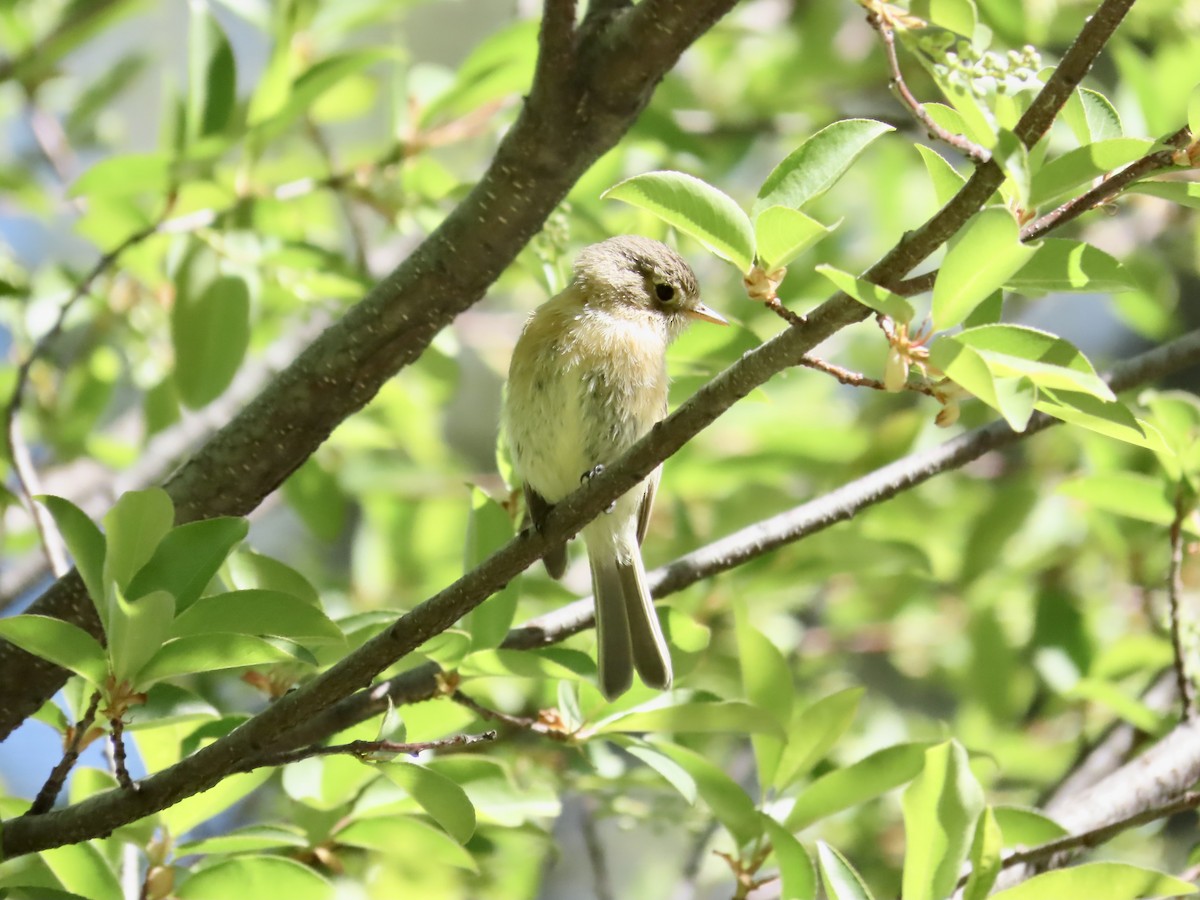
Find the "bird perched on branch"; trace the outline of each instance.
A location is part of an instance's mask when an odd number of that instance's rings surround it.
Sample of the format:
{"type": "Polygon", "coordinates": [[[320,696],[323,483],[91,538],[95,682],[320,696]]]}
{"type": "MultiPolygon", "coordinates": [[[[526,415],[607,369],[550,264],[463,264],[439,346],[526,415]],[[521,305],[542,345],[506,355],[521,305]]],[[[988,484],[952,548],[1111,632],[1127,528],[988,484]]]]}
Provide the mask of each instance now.
{"type": "MultiPolygon", "coordinates": [[[[540,531],[552,506],[617,459],[666,415],[668,390],[665,356],[668,345],[696,318],[727,325],[724,318],[701,302],[694,272],[680,256],[661,242],[637,236],[619,236],[587,247],[577,256],[572,284],[536,310],[525,325],[512,355],[503,420],[515,468],[523,481],[530,519],[540,531]]],[[[672,679],[670,656],[648,590],[640,551],[661,471],[659,467],[582,530],[591,568],[598,638],[599,683],[610,700],[630,687],[635,666],[644,683],[656,689],[669,689],[672,679]]],[[[561,545],[546,552],[545,564],[552,577],[560,577],[566,568],[566,547],[561,545]]]]}

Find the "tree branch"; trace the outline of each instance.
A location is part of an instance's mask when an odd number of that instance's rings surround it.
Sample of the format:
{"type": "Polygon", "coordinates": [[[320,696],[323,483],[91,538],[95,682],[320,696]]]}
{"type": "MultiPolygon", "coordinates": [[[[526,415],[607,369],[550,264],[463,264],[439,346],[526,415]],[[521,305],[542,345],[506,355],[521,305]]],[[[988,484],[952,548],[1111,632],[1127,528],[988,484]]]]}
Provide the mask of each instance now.
{"type": "Polygon", "coordinates": [[[1182,572],[1184,553],[1183,526],[1191,511],[1185,492],[1185,484],[1182,478],[1176,488],[1175,514],[1169,530],[1170,554],[1167,581],[1167,590],[1169,605],[1170,633],[1174,657],[1173,661],[1182,719],[1187,720],[1193,716],[1193,697],[1182,633],[1183,629],[1181,603],[1183,589],[1182,572]]]}
{"type": "MultiPolygon", "coordinates": [[[[919,485],[942,472],[961,467],[987,453],[1036,435],[1059,421],[1038,414],[1023,433],[1015,433],[1002,420],[974,430],[929,449],[903,457],[832,492],[735,532],[646,574],[652,596],[660,599],[850,518],[865,509],[919,485]]],[[[431,699],[441,693],[440,667],[428,662],[344,699],[279,738],[280,745],[287,747],[313,743],[387,710],[389,702],[397,706],[431,699]]],[[[1195,331],[1163,346],[1118,364],[1107,378],[1114,391],[1124,391],[1191,366],[1200,365],[1200,331],[1195,331]]],[[[593,599],[587,596],[511,630],[501,646],[505,649],[533,649],[553,645],[593,626],[593,599]]]]}
{"type": "MultiPolygon", "coordinates": [[[[310,345],[289,368],[197,452],[165,485],[174,500],[179,523],[225,514],[242,515],[252,510],[318,447],[338,423],[363,406],[391,376],[419,357],[435,335],[459,313],[477,301],[538,229],[585,169],[618,141],[644,106],[656,85],[684,51],[737,1],[699,0],[689,3],[646,2],[619,12],[589,31],[569,72],[555,72],[556,91],[534,90],[480,182],[401,266],[383,279],[360,303],[310,345]]],[[[0,738],[4,737],[63,683],[65,672],[6,643],[0,643],[0,738]]],[[[28,611],[63,618],[96,631],[96,616],[77,576],[58,581],[28,611]]]]}

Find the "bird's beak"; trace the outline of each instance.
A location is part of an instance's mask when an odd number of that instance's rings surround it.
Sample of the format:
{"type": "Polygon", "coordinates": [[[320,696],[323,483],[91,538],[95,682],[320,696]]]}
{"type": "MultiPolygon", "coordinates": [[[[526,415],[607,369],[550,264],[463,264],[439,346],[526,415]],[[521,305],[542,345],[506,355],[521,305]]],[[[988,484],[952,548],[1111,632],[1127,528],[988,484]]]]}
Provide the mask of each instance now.
{"type": "Polygon", "coordinates": [[[730,323],[723,316],[703,303],[699,303],[695,306],[685,310],[686,314],[693,318],[703,320],[721,325],[727,325],[730,323]]]}

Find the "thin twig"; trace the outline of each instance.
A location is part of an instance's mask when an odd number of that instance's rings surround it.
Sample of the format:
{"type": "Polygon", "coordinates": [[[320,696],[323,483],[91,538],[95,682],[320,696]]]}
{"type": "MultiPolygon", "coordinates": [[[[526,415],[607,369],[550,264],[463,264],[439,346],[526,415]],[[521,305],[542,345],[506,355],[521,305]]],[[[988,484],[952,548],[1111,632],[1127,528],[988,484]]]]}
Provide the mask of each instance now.
{"type": "Polygon", "coordinates": [[[1133,183],[1157,171],[1177,166],[1178,149],[1172,149],[1191,135],[1186,126],[1163,140],[1170,148],[1151,152],[1123,168],[1107,176],[1087,192],[1066,202],[1022,228],[1020,235],[1022,242],[1031,241],[1093,209],[1105,205],[1133,183]]]}
{"type": "Polygon", "coordinates": [[[114,774],[120,787],[127,790],[135,790],[136,788],[129,774],[127,766],[127,756],[124,738],[124,721],[120,715],[110,718],[112,755],[114,774]]]}
{"type": "Polygon", "coordinates": [[[917,100],[908,87],[902,73],[895,44],[894,28],[875,12],[868,15],[868,21],[881,36],[891,76],[891,87],[901,102],[925,129],[930,137],[943,142],[959,151],[976,163],[987,163],[991,158],[990,151],[963,135],[951,132],[932,119],[921,102],[917,100]]]}
{"type": "MultiPolygon", "coordinates": [[[[1190,791],[1164,804],[1140,811],[1114,822],[1075,834],[1069,834],[1029,848],[1008,851],[1003,856],[1001,867],[1007,869],[1023,864],[1043,862],[1079,850],[1100,846],[1122,833],[1136,827],[1200,807],[1200,792],[1190,791]]],[[[961,891],[971,874],[968,870],[957,882],[956,889],[961,891]]]]}
{"type": "Polygon", "coordinates": [[[789,324],[795,327],[803,326],[807,320],[804,316],[793,311],[784,306],[778,297],[773,296],[769,299],[764,301],[764,305],[770,310],[789,324]]]}
{"type": "Polygon", "coordinates": [[[1182,718],[1187,721],[1193,714],[1193,698],[1182,638],[1181,599],[1183,588],[1181,573],[1184,553],[1183,526],[1190,511],[1182,480],[1176,489],[1175,514],[1169,530],[1170,546],[1170,559],[1167,583],[1169,605],[1171,638],[1174,654],[1174,667],[1182,718]]]}
{"type": "MultiPolygon", "coordinates": [[[[855,372],[811,355],[806,355],[801,359],[800,364],[806,367],[829,374],[841,383],[850,386],[860,387],[883,391],[888,390],[882,381],[870,378],[860,373],[855,372]]],[[[903,389],[936,398],[937,394],[931,386],[925,383],[917,382],[905,382],[903,389]]]]}
{"type": "Polygon", "coordinates": [[[359,740],[340,745],[312,746],[256,758],[238,771],[249,771],[264,766],[280,766],[310,758],[333,755],[352,755],[365,762],[383,760],[392,755],[416,756],[425,751],[467,747],[496,740],[497,732],[492,730],[477,734],[461,734],[435,740],[420,742],[396,742],[384,740],[359,740]]]}
{"type": "Polygon", "coordinates": [[[95,720],[101,695],[99,691],[94,691],[84,714],[75,724],[72,730],[62,759],[56,764],[25,815],[38,815],[49,811],[53,806],[65,782],[67,776],[77,760],[83,746],[83,741],[95,720]]]}
{"type": "MultiPolygon", "coordinates": [[[[1052,211],[1039,217],[1022,228],[1019,236],[1022,242],[1033,241],[1092,210],[1108,204],[1132,184],[1158,171],[1176,166],[1176,151],[1168,149],[1151,152],[1124,168],[1108,175],[1089,191],[1065,202],[1052,211]]],[[[935,270],[888,285],[888,289],[902,296],[913,296],[933,289],[938,274],[935,270]]],[[[1166,138],[1164,142],[1173,146],[1190,133],[1185,128],[1166,138]]]]}
{"type": "Polygon", "coordinates": [[[561,742],[568,742],[573,738],[573,734],[564,729],[556,715],[546,714],[538,718],[513,716],[484,706],[459,690],[456,690],[450,695],[450,699],[474,712],[483,719],[502,723],[517,729],[542,735],[561,742]]]}
{"type": "Polygon", "coordinates": [[[1121,820],[1083,832],[1062,837],[1031,848],[1012,851],[1004,856],[1002,867],[1007,868],[1021,864],[1046,860],[1065,852],[1099,846],[1127,830],[1161,819],[1200,807],[1200,792],[1189,791],[1173,801],[1141,811],[1121,820]]]}

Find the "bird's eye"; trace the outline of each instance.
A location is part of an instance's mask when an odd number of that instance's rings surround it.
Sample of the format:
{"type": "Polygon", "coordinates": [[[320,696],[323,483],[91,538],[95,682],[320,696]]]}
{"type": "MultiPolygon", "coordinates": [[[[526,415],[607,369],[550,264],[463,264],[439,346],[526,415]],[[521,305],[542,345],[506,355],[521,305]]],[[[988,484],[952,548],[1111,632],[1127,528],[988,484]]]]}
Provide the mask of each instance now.
{"type": "Polygon", "coordinates": [[[665,283],[659,283],[654,286],[655,293],[659,300],[663,302],[668,302],[674,299],[676,294],[675,288],[671,284],[665,283]]]}

